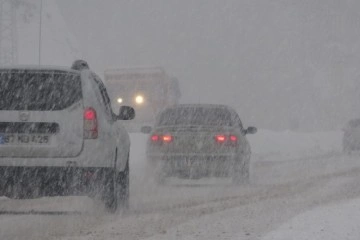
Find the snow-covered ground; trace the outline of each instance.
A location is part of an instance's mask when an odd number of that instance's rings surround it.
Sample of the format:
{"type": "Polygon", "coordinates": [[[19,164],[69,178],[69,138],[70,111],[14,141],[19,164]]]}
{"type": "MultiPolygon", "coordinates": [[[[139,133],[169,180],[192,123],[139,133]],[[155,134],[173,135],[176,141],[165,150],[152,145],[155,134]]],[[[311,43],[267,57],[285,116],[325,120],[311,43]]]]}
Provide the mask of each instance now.
{"type": "Polygon", "coordinates": [[[360,198],[350,200],[343,203],[334,204],[328,205],[330,206],[316,208],[308,211],[295,217],[277,229],[271,232],[264,237],[263,240],[287,240],[291,239],[304,240],[310,239],[315,240],[337,240],[341,239],[352,240],[360,240],[360,198]]]}
{"type": "MultiPolygon", "coordinates": [[[[242,225],[244,221],[244,211],[248,214],[255,214],[255,210],[244,210],[244,208],[233,208],[197,218],[169,229],[160,234],[152,236],[148,239],[256,239],[269,240],[310,239],[314,240],[337,239],[360,239],[360,197],[353,200],[342,200],[338,203],[327,205],[326,201],[318,207],[314,207],[287,220],[279,227],[264,235],[257,231],[256,222],[252,222],[248,231],[243,231],[242,225]]],[[[358,166],[357,156],[349,157],[341,156],[341,147],[342,131],[315,133],[275,132],[267,130],[260,130],[257,134],[250,137],[254,158],[254,164],[259,165],[263,162],[270,162],[277,161],[281,164],[287,165],[288,175],[278,171],[284,171],[284,167],[272,168],[274,176],[280,177],[279,183],[298,179],[314,177],[319,173],[313,169],[307,171],[307,167],[316,167],[308,163],[314,160],[325,169],[328,174],[336,172],[336,169],[348,170],[358,166]],[[350,159],[352,164],[340,167],[332,162],[338,160],[341,164],[350,159]]],[[[278,215],[287,215],[286,211],[289,204],[285,200],[284,207],[272,217],[278,220],[283,218],[278,215]]],[[[259,171],[253,178],[253,182],[258,183],[264,180],[264,173],[259,171]]],[[[139,143],[145,144],[144,136],[134,134],[132,139],[139,143]]],[[[345,179],[337,180],[332,184],[332,188],[336,188],[344,182],[348,181],[347,176],[345,179]]],[[[139,159],[143,157],[144,153],[137,152],[139,154],[139,159]]],[[[302,201],[300,196],[296,196],[297,201],[302,201]]],[[[322,193],[322,189],[313,189],[322,193]]],[[[249,209],[254,207],[249,205],[249,209]]],[[[274,184],[273,180],[269,181],[274,184]]],[[[268,184],[264,182],[260,184],[268,184]]]]}
{"type": "Polygon", "coordinates": [[[254,135],[248,135],[252,148],[252,152],[257,156],[262,159],[280,160],[284,159],[289,160],[289,158],[294,159],[324,155],[324,154],[337,153],[341,151],[342,147],[342,133],[341,131],[305,133],[303,132],[297,132],[287,131],[277,132],[261,129],[254,135]]]}
{"type": "Polygon", "coordinates": [[[216,179],[186,180],[170,179],[164,186],[157,186],[150,179],[146,169],[145,148],[147,136],[142,134],[132,134],[131,163],[130,167],[131,177],[131,208],[128,212],[118,215],[107,214],[100,203],[85,197],[47,198],[28,200],[13,200],[0,198],[0,239],[51,239],[74,240],[97,239],[101,240],[116,239],[254,239],[262,240],[280,239],[360,239],[359,231],[360,225],[358,220],[360,192],[360,163],[357,155],[345,156],[341,154],[341,132],[315,133],[274,132],[260,129],[258,133],[249,137],[253,151],[251,174],[251,184],[242,186],[234,186],[226,179],[216,179]]]}

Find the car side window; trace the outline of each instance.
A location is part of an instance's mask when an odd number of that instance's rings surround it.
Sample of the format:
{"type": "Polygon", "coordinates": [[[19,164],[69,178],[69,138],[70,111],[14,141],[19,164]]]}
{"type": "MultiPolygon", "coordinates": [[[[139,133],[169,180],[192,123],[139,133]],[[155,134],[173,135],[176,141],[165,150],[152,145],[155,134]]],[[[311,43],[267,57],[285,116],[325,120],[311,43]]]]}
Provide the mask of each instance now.
{"type": "Polygon", "coordinates": [[[114,120],[115,119],[115,115],[112,110],[111,106],[111,102],[105,86],[101,80],[96,74],[92,74],[93,79],[97,86],[99,91],[102,98],[102,104],[104,105],[106,112],[106,113],[110,119],[114,120]]]}

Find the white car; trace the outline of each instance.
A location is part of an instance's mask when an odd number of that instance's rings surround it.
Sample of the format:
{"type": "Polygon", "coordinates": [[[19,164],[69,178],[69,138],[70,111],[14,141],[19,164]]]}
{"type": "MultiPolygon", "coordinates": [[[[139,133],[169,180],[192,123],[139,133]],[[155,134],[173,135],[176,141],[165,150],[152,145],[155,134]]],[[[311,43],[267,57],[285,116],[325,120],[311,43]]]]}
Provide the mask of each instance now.
{"type": "Polygon", "coordinates": [[[97,75],[86,67],[86,61],[84,67],[80,68],[74,64],[73,68],[41,67],[20,67],[0,68],[0,194],[12,198],[32,198],[42,196],[67,195],[87,195],[100,197],[109,211],[114,211],[119,207],[127,207],[129,196],[129,158],[130,144],[129,135],[118,121],[134,119],[135,113],[133,108],[125,106],[121,107],[118,115],[113,113],[109,97],[102,81],[97,75]]]}

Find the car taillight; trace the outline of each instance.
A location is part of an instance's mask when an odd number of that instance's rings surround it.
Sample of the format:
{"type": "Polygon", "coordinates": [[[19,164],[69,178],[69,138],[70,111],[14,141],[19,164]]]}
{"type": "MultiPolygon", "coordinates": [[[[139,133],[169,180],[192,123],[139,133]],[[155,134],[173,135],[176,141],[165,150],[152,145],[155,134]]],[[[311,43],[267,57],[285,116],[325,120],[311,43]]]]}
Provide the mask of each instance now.
{"type": "Polygon", "coordinates": [[[170,135],[163,135],[162,137],[162,141],[166,143],[168,143],[172,141],[173,139],[174,138],[170,135]]]}
{"type": "Polygon", "coordinates": [[[232,145],[232,146],[237,144],[238,140],[238,137],[235,135],[217,134],[219,135],[215,135],[215,140],[216,142],[221,144],[225,144],[228,145],[226,144],[232,145]]]}
{"type": "Polygon", "coordinates": [[[95,109],[91,108],[86,108],[84,112],[84,139],[96,139],[98,136],[98,128],[97,117],[95,109]]]}
{"type": "Polygon", "coordinates": [[[224,135],[216,135],[215,138],[216,141],[220,143],[222,143],[226,141],[227,139],[228,138],[224,135]]]}
{"type": "Polygon", "coordinates": [[[237,136],[233,135],[230,135],[229,138],[230,141],[235,143],[235,141],[236,143],[238,139],[237,136]]]}
{"type": "Polygon", "coordinates": [[[151,138],[152,141],[155,142],[159,141],[160,138],[159,135],[152,135],[151,138]]]}
{"type": "Polygon", "coordinates": [[[173,136],[169,134],[161,135],[155,134],[153,135],[152,135],[150,139],[151,139],[152,142],[157,143],[169,143],[173,141],[173,136]]]}

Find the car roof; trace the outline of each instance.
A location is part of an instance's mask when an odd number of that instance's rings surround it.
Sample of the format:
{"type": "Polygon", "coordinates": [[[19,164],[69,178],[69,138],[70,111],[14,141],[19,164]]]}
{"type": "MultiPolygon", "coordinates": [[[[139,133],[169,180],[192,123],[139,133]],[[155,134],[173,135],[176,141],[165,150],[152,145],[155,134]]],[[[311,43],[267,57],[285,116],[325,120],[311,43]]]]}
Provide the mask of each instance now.
{"type": "Polygon", "coordinates": [[[220,108],[228,110],[233,112],[233,111],[235,112],[231,107],[226,105],[220,104],[180,104],[166,108],[168,109],[172,109],[187,108],[209,108],[207,109],[216,108],[220,108]]]}
{"type": "Polygon", "coordinates": [[[61,71],[76,73],[80,73],[80,71],[76,70],[74,70],[68,67],[57,66],[53,66],[35,65],[10,65],[8,66],[0,66],[0,71],[13,70],[36,70],[61,71]]]}

